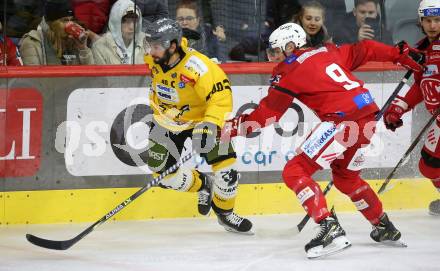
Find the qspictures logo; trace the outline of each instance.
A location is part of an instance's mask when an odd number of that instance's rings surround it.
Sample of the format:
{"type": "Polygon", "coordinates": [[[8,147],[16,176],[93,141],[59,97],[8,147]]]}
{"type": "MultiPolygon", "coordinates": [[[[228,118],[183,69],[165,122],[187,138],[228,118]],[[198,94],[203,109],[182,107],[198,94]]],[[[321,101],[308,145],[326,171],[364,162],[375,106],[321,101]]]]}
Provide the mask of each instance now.
{"type": "Polygon", "coordinates": [[[0,89],[0,177],[14,177],[33,176],[38,170],[40,166],[41,140],[42,136],[42,120],[43,100],[41,95],[36,89],[28,88],[21,88],[17,89],[0,89]]]}

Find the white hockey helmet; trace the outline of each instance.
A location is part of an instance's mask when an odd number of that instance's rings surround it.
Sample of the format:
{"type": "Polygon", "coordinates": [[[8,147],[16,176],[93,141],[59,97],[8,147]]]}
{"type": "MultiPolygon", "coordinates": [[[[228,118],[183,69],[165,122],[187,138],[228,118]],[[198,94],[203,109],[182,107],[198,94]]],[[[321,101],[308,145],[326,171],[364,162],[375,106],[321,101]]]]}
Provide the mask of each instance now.
{"type": "Polygon", "coordinates": [[[422,0],[420,3],[418,11],[419,17],[419,19],[422,19],[423,17],[434,16],[440,16],[440,0],[422,0]]]}
{"type": "Polygon", "coordinates": [[[304,30],[300,25],[293,23],[287,23],[280,26],[275,30],[272,33],[269,38],[269,46],[271,49],[280,48],[283,52],[286,48],[286,46],[289,42],[293,42],[297,48],[300,48],[306,44],[306,34],[304,30]]]}

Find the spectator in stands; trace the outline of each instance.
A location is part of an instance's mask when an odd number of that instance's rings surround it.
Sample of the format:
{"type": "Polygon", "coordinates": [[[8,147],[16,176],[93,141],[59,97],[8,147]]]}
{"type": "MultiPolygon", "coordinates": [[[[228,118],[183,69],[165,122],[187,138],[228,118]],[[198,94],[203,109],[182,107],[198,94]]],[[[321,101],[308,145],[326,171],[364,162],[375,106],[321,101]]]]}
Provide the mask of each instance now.
{"type": "Polygon", "coordinates": [[[224,42],[226,38],[224,30],[221,26],[218,26],[214,29],[212,29],[211,25],[206,23],[205,24],[201,23],[201,18],[199,15],[197,3],[193,0],[182,0],[177,4],[176,11],[176,20],[182,28],[185,34],[185,29],[196,31],[200,34],[200,38],[198,40],[188,37],[188,46],[206,55],[211,58],[216,58],[221,61],[226,61],[225,57],[219,54],[219,42],[224,42]]]}
{"type": "Polygon", "coordinates": [[[44,1],[16,0],[2,0],[0,6],[0,21],[3,22],[6,18],[6,23],[4,27],[4,30],[7,36],[18,46],[20,40],[23,36],[25,34],[31,30],[36,28],[40,22],[43,15],[43,10],[44,1]],[[7,1],[6,10],[7,11],[3,10],[4,6],[2,2],[7,1]]]}
{"type": "Polygon", "coordinates": [[[71,0],[73,11],[75,17],[88,31],[89,40],[93,43],[105,32],[105,28],[107,24],[111,5],[110,0],[71,0]]]}
{"type": "Polygon", "coordinates": [[[315,47],[320,46],[326,43],[332,42],[332,38],[330,37],[324,24],[325,20],[325,9],[319,2],[315,1],[310,1],[303,4],[301,10],[295,17],[294,22],[300,25],[304,29],[307,34],[307,46],[311,47],[315,47]]]}
{"type": "Polygon", "coordinates": [[[26,65],[77,65],[94,64],[93,56],[91,50],[87,46],[87,32],[81,27],[75,23],[75,19],[71,8],[70,1],[54,0],[46,1],[44,9],[44,16],[41,22],[37,28],[24,35],[19,49],[24,63],[26,65]],[[73,26],[80,31],[81,35],[76,37],[66,32],[66,24],[73,26]]]}
{"type": "Polygon", "coordinates": [[[92,49],[93,54],[96,64],[132,64],[133,62],[137,64],[143,64],[144,62],[143,58],[145,53],[143,45],[143,40],[145,36],[141,30],[142,20],[142,16],[139,8],[135,8],[133,1],[129,0],[119,0],[112,6],[108,27],[108,31],[99,39],[93,44],[92,49]]]}
{"type": "Polygon", "coordinates": [[[10,38],[6,37],[8,36],[3,35],[3,30],[1,22],[0,23],[0,66],[6,65],[11,66],[20,66],[23,64],[17,48],[10,38]],[[6,49],[6,51],[3,50],[6,49]],[[6,47],[5,45],[6,42],[6,47]]]}
{"type": "Polygon", "coordinates": [[[345,19],[341,21],[334,34],[333,38],[335,43],[341,44],[344,43],[352,43],[366,39],[372,39],[380,41],[384,43],[391,44],[393,43],[391,34],[386,30],[380,15],[378,0],[354,0],[355,5],[353,11],[349,13],[347,13],[345,19]]]}
{"type": "MultiPolygon", "coordinates": [[[[136,0],[136,2],[140,10],[142,15],[142,20],[143,22],[142,29],[144,33],[146,28],[149,22],[153,22],[161,18],[167,18],[169,17],[168,6],[167,1],[159,0],[136,0]]],[[[134,2],[135,0],[131,0],[134,2]]]]}

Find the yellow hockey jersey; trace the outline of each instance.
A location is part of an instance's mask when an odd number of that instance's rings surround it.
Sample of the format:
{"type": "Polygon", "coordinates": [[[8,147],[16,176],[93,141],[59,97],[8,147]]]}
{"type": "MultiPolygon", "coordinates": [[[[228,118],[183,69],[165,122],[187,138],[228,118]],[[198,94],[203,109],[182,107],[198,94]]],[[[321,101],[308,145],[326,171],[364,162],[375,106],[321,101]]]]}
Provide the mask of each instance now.
{"type": "Polygon", "coordinates": [[[154,119],[162,126],[173,131],[179,131],[191,129],[199,122],[204,121],[213,123],[220,127],[223,127],[225,119],[232,110],[232,93],[230,83],[224,71],[216,64],[204,55],[182,44],[182,49],[185,53],[184,58],[174,67],[166,72],[163,71],[160,65],[154,63],[153,58],[149,55],[145,55],[145,61],[151,71],[152,81],[150,91],[150,106],[153,110],[154,114],[154,119]]]}

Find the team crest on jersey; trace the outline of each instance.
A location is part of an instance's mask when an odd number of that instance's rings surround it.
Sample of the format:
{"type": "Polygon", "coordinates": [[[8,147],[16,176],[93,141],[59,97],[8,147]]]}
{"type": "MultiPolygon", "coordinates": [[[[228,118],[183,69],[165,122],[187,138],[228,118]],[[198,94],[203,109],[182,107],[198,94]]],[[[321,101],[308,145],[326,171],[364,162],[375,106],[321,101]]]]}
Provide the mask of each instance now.
{"type": "Polygon", "coordinates": [[[423,74],[423,77],[427,77],[432,76],[438,74],[438,66],[434,64],[430,65],[427,65],[425,70],[423,74]]]}
{"type": "Polygon", "coordinates": [[[426,78],[421,81],[420,86],[421,89],[423,94],[426,105],[435,106],[437,106],[440,102],[440,80],[435,79],[431,78],[426,78]]]}
{"type": "Polygon", "coordinates": [[[170,101],[168,102],[178,103],[179,101],[179,96],[177,91],[176,90],[176,89],[165,86],[161,84],[156,84],[156,92],[158,96],[161,100],[170,101]]]}

